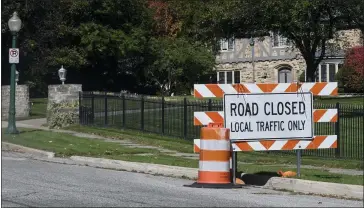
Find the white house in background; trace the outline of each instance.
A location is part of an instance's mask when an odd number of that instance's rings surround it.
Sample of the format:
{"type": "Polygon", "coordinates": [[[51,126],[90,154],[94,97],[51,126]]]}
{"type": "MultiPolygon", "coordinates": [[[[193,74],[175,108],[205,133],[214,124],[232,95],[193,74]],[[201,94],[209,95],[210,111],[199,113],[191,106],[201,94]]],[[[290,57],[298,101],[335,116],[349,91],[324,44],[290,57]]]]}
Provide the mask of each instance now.
{"type": "MultiPolygon", "coordinates": [[[[251,46],[251,39],[235,39],[231,38],[226,40],[221,40],[220,49],[220,54],[216,57],[217,63],[216,69],[217,73],[217,83],[223,84],[244,83],[249,83],[254,82],[254,78],[257,83],[284,83],[297,81],[301,73],[305,73],[306,65],[299,51],[288,45],[286,38],[272,32],[270,36],[265,36],[263,39],[258,37],[253,38],[255,45],[251,46]]],[[[338,38],[330,41],[331,45],[338,47],[334,50],[327,48],[325,57],[319,65],[316,77],[316,82],[330,82],[334,81],[334,77],[340,66],[344,63],[345,50],[352,47],[357,46],[361,44],[360,35],[360,30],[344,30],[338,32],[338,38]]]]}

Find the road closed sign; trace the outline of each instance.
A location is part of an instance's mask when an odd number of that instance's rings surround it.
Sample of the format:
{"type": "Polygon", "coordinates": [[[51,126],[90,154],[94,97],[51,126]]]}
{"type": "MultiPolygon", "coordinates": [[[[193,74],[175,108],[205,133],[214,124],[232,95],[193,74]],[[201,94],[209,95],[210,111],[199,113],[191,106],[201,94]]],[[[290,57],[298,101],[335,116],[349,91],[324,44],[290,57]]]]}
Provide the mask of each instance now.
{"type": "Polygon", "coordinates": [[[313,139],[313,98],[311,92],[303,93],[280,93],[258,94],[224,94],[224,117],[225,127],[230,129],[230,140],[238,140],[287,139],[313,139]]]}

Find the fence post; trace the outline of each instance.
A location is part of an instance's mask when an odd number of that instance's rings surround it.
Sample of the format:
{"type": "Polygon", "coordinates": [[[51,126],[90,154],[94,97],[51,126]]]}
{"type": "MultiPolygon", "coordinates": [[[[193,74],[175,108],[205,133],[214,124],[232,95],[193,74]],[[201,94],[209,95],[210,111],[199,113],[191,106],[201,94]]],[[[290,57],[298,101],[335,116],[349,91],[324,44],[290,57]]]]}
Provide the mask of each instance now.
{"type": "Polygon", "coordinates": [[[142,96],[141,99],[141,130],[144,131],[144,96],[142,96]]]}
{"type": "Polygon", "coordinates": [[[95,96],[92,92],[91,97],[92,95],[91,100],[91,108],[92,112],[91,119],[91,123],[94,124],[95,115],[94,100],[95,96]]]}
{"type": "Polygon", "coordinates": [[[336,105],[337,113],[337,121],[335,125],[335,133],[337,136],[337,146],[336,151],[335,153],[336,157],[340,157],[341,150],[339,149],[341,149],[340,142],[340,111],[341,113],[340,109],[340,105],[337,101],[336,105]]]}
{"type": "Polygon", "coordinates": [[[126,109],[125,104],[126,103],[125,100],[125,94],[123,94],[122,97],[122,115],[123,127],[124,129],[126,125],[125,114],[126,111],[124,110],[126,109]]]}
{"type": "Polygon", "coordinates": [[[109,125],[108,124],[108,110],[107,106],[108,108],[107,101],[107,92],[105,92],[104,105],[104,112],[105,122],[105,126],[109,125]]]}
{"type": "Polygon", "coordinates": [[[187,139],[187,119],[188,121],[187,114],[187,99],[185,96],[184,101],[184,139],[187,139]]]}
{"type": "Polygon", "coordinates": [[[208,111],[212,111],[212,99],[209,99],[208,102],[208,111]]]}
{"type": "Polygon", "coordinates": [[[81,99],[82,93],[83,92],[79,91],[79,124],[83,124],[82,117],[82,106],[81,99]]]}
{"type": "Polygon", "coordinates": [[[165,124],[165,111],[164,113],[165,109],[165,100],[163,95],[162,98],[162,119],[161,124],[162,122],[161,126],[162,130],[162,134],[164,134],[164,130],[165,126],[164,128],[165,124]]]}

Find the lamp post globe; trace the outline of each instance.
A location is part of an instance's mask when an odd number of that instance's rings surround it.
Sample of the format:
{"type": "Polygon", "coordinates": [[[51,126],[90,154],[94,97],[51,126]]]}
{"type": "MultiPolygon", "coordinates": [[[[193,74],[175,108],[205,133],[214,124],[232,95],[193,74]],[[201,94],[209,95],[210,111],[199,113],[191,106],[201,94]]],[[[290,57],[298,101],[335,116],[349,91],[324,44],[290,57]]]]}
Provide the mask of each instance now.
{"type": "MultiPolygon", "coordinates": [[[[15,106],[15,98],[16,90],[15,92],[17,76],[16,73],[17,72],[15,63],[12,63],[11,66],[10,88],[10,94],[9,109],[8,126],[6,132],[6,134],[18,134],[19,132],[16,127],[16,121],[15,117],[16,113],[15,106]]],[[[11,18],[9,19],[8,24],[9,29],[12,35],[12,48],[16,48],[16,42],[17,34],[20,30],[22,25],[22,21],[21,20],[18,16],[17,12],[14,12],[11,18]]]]}
{"type": "Polygon", "coordinates": [[[62,85],[64,85],[64,82],[66,79],[67,70],[63,68],[63,64],[62,67],[58,70],[58,74],[61,81],[62,81],[62,85]]]}
{"type": "Polygon", "coordinates": [[[14,33],[16,33],[20,31],[22,25],[22,21],[21,20],[18,16],[17,12],[14,12],[11,18],[9,19],[8,24],[9,30],[14,33]]]}

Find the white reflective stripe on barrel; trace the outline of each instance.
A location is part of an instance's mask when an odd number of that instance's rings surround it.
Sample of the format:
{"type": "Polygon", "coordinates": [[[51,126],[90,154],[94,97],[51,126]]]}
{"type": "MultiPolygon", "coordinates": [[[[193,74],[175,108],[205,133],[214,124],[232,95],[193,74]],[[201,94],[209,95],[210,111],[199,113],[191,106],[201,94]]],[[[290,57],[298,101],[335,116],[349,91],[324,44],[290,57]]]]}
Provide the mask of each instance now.
{"type": "Polygon", "coordinates": [[[230,165],[229,161],[225,162],[209,161],[199,161],[199,171],[204,171],[221,172],[230,172],[230,165]]]}
{"type": "Polygon", "coordinates": [[[224,151],[222,150],[230,151],[230,144],[229,140],[214,140],[208,139],[210,140],[200,140],[200,149],[207,150],[211,150],[224,151]]]}

